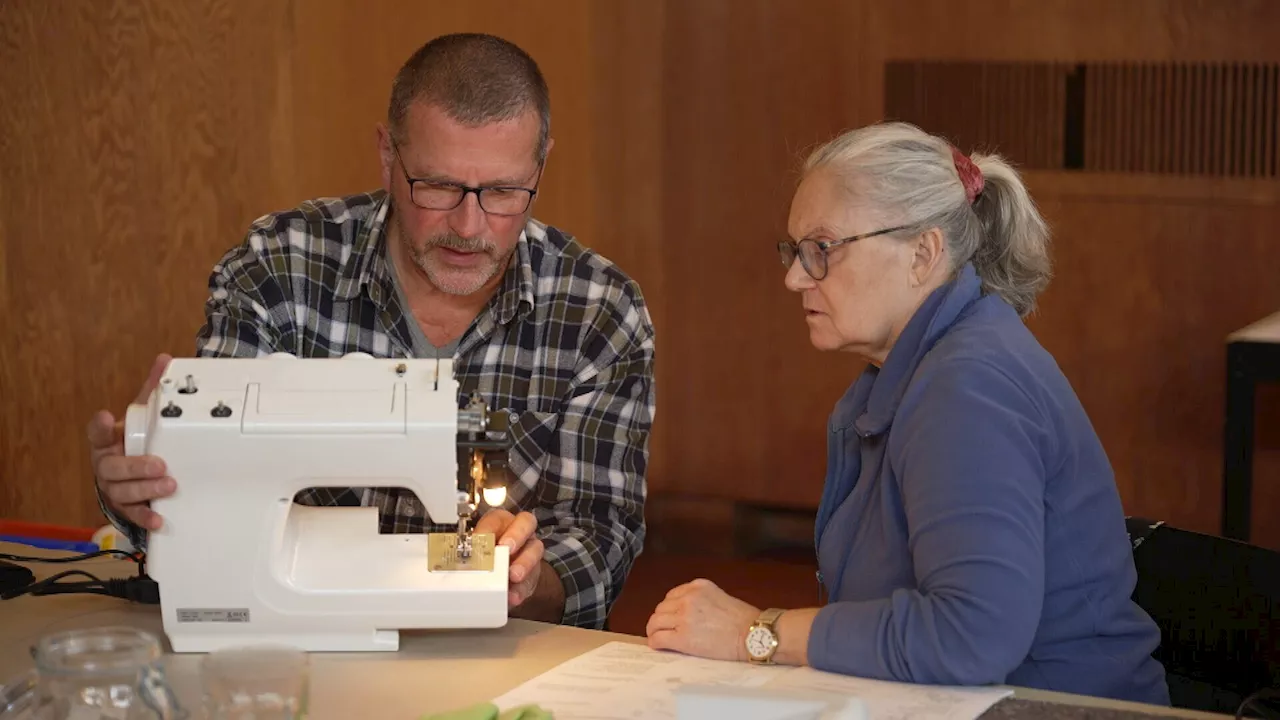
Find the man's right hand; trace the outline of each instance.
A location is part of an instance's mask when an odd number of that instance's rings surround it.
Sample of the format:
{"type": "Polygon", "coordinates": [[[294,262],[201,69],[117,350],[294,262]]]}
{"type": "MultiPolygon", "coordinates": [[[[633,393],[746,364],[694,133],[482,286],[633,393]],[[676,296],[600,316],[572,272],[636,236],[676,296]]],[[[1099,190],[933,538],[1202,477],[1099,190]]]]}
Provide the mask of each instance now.
{"type": "MultiPolygon", "coordinates": [[[[91,449],[91,460],[99,490],[108,506],[113,512],[143,528],[153,531],[161,527],[162,519],[148,507],[151,500],[171,495],[177,487],[174,479],[167,476],[165,465],[160,458],[149,456],[127,457],[124,452],[123,421],[116,421],[109,411],[103,410],[97,413],[88,425],[87,434],[91,449]]],[[[149,376],[134,402],[144,404],[158,383],[171,358],[168,354],[157,355],[149,376]]]]}

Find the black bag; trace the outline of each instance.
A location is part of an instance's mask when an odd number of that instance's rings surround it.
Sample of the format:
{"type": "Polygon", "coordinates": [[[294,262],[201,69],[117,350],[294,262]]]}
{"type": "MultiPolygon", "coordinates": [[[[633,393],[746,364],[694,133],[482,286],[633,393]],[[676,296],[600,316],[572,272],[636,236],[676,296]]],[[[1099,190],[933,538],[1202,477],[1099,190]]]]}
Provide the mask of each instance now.
{"type": "Polygon", "coordinates": [[[1142,518],[1127,518],[1138,578],[1133,599],[1150,614],[1161,629],[1162,641],[1154,656],[1166,667],[1173,706],[1234,715],[1240,712],[1265,712],[1265,697],[1274,697],[1280,689],[1280,553],[1229,539],[1183,530],[1142,518]]]}

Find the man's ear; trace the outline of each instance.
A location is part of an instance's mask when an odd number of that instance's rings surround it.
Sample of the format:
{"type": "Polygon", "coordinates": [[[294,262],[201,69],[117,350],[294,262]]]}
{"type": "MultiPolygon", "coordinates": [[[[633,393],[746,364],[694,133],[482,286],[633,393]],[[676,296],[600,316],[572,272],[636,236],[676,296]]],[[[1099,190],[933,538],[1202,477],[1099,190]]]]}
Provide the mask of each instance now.
{"type": "Polygon", "coordinates": [[[943,235],[939,228],[934,227],[923,232],[915,240],[910,274],[912,286],[919,287],[926,284],[944,262],[945,246],[943,235]]]}
{"type": "Polygon", "coordinates": [[[381,179],[384,189],[390,194],[392,183],[392,170],[395,160],[395,152],[392,145],[390,132],[384,123],[378,123],[376,127],[376,141],[379,158],[381,179]]]}
{"type": "Polygon", "coordinates": [[[554,146],[555,142],[554,138],[548,137],[546,145],[541,162],[542,166],[542,174],[545,175],[545,169],[549,159],[549,157],[554,146]]]}

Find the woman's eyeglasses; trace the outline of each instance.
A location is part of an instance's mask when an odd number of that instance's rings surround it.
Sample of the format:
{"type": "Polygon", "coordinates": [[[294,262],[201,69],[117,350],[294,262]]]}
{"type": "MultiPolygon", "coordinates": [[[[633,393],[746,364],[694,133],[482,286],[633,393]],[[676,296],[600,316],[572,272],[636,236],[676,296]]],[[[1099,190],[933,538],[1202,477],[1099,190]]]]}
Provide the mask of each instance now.
{"type": "Polygon", "coordinates": [[[814,280],[823,280],[828,272],[828,252],[832,249],[854,241],[907,229],[912,226],[905,225],[870,232],[830,241],[822,241],[806,238],[799,241],[784,240],[778,243],[778,250],[783,266],[789,270],[798,256],[803,268],[814,280]]]}

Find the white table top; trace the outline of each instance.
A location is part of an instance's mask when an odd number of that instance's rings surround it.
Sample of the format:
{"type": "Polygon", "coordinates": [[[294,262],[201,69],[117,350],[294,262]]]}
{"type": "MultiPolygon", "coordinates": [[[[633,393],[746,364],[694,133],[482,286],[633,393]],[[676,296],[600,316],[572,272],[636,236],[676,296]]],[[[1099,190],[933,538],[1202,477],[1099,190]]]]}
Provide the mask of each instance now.
{"type": "MultiPolygon", "coordinates": [[[[399,653],[316,653],[311,655],[310,720],[367,717],[382,720],[414,720],[425,714],[453,710],[490,700],[569,659],[611,641],[644,643],[641,637],[511,619],[506,627],[495,630],[403,632],[399,653]]],[[[0,601],[0,684],[32,667],[29,649],[44,635],[69,629],[124,625],[147,630],[165,642],[158,608],[94,595],[56,595],[0,601]]],[[[1015,698],[1151,713],[1167,717],[1218,718],[1222,716],[1017,688],[1013,688],[1015,698]]],[[[198,701],[198,654],[168,655],[170,680],[182,703],[189,706],[198,701]]],[[[132,562],[110,558],[100,558],[73,564],[30,564],[38,579],[69,568],[84,569],[100,577],[126,577],[136,572],[132,562]]],[[[0,553],[28,556],[62,555],[25,546],[0,542],[0,553]]]]}
{"type": "Polygon", "coordinates": [[[1280,311],[1259,320],[1232,333],[1228,337],[1228,342],[1245,341],[1263,343],[1275,343],[1280,344],[1280,311]]]}

